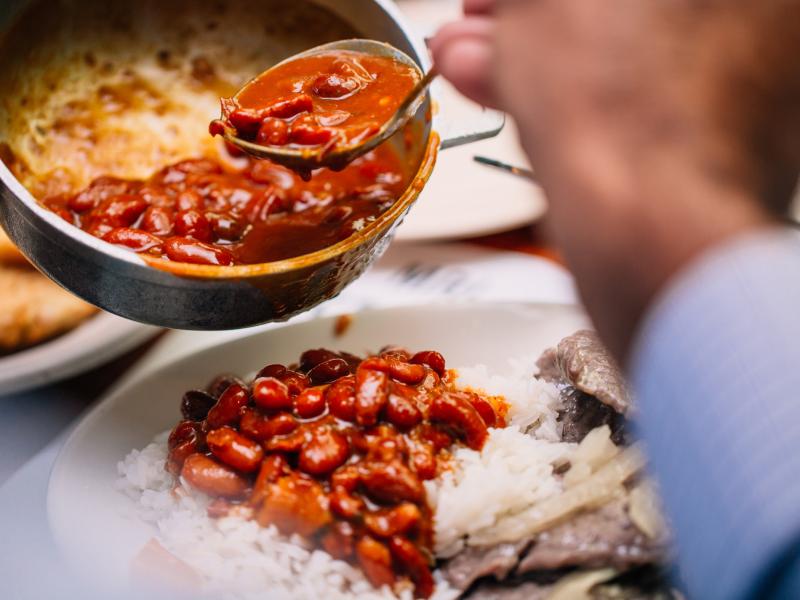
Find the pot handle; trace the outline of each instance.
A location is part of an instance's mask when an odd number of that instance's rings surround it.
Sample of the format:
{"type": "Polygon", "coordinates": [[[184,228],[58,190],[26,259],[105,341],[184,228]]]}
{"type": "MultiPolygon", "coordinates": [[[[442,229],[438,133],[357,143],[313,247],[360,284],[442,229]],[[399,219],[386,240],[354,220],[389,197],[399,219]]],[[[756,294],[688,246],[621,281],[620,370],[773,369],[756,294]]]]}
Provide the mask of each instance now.
{"type": "Polygon", "coordinates": [[[432,86],[432,94],[438,104],[434,119],[434,126],[441,138],[440,150],[446,149],[494,137],[500,133],[504,126],[506,117],[505,113],[483,107],[466,99],[445,82],[438,80],[432,86]]]}

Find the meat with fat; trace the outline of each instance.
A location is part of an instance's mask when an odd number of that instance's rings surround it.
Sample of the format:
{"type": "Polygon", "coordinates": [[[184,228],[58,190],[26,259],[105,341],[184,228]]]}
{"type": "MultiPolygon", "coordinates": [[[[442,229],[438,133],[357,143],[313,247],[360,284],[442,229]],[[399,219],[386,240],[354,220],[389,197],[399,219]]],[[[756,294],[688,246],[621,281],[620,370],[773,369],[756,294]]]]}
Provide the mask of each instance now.
{"type": "Polygon", "coordinates": [[[573,387],[596,398],[622,415],[626,415],[631,410],[631,398],[626,381],[617,363],[607,350],[595,332],[588,330],[581,330],[561,340],[556,347],[546,350],[537,362],[540,378],[557,385],[573,387]]]}

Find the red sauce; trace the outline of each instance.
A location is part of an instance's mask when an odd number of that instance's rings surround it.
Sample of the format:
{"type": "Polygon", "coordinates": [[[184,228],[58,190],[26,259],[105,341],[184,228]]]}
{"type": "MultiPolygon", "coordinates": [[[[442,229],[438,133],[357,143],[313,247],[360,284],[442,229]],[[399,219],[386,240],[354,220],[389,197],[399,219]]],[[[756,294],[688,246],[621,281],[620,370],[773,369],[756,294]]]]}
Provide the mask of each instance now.
{"type": "Polygon", "coordinates": [[[331,246],[364,227],[389,208],[402,194],[408,182],[398,156],[387,146],[383,145],[338,172],[317,169],[310,181],[304,181],[294,172],[269,162],[242,159],[246,167],[233,171],[210,159],[189,160],[165,167],[146,180],[127,180],[111,177],[99,177],[81,192],[47,197],[42,203],[71,223],[108,242],[133,251],[180,262],[215,265],[254,264],[296,257],[331,246]]]}
{"type": "Polygon", "coordinates": [[[433,516],[422,484],[444,470],[451,450],[461,444],[479,450],[486,440],[488,427],[503,427],[505,407],[497,400],[453,388],[441,353],[430,351],[411,354],[396,347],[365,359],[319,349],[305,352],[296,366],[268,365],[249,384],[232,376],[219,376],[204,391],[187,391],[181,404],[183,418],[170,435],[167,470],[182,477],[191,486],[217,499],[209,508],[209,517],[222,517],[234,510],[264,526],[273,525],[286,535],[298,534],[319,545],[334,557],[359,566],[376,588],[410,578],[418,597],[428,598],[433,592],[433,516]]]}
{"type": "Polygon", "coordinates": [[[418,71],[393,59],[349,51],[335,51],[298,58],[279,65],[256,78],[233,98],[222,100],[223,120],[213,122],[210,129],[212,134],[222,134],[226,126],[233,128],[239,138],[262,145],[323,148],[327,152],[339,145],[351,145],[375,135],[383,124],[389,120],[419,79],[418,71]]]}

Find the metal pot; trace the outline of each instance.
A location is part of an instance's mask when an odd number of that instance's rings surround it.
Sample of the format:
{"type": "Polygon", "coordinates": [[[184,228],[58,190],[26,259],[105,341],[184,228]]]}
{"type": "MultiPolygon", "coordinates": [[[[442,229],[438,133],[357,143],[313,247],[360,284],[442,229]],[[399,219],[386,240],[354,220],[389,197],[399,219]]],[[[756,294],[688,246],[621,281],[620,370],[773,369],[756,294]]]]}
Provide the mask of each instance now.
{"type": "MultiPolygon", "coordinates": [[[[283,56],[325,41],[338,28],[352,27],[358,35],[389,42],[416,60],[425,71],[431,66],[423,41],[414,36],[393,3],[387,0],[264,0],[258,3],[233,0],[215,3],[213,9],[189,0],[129,0],[111,3],[94,0],[62,0],[39,3],[22,0],[6,0],[0,10],[0,87],[5,95],[0,106],[0,142],[17,134],[17,146],[25,147],[25,136],[18,135],[21,120],[47,115],[48,94],[41,86],[60,89],[92,80],[85,69],[105,69],[96,58],[113,49],[116,62],[108,61],[112,68],[122,69],[126,60],[138,61],[138,53],[180,62],[188,60],[187,52],[207,43],[208,51],[226,65],[237,56],[247,57],[261,68],[283,56]],[[83,76],[65,77],[65,56],[82,56],[87,64],[75,68],[83,76]],[[322,20],[329,17],[336,26],[301,19],[304,10],[322,20]],[[186,24],[194,18],[198,26],[186,24]],[[263,21],[263,29],[252,29],[263,21]]],[[[398,139],[392,141],[410,168],[407,190],[391,209],[366,228],[338,244],[312,254],[271,263],[228,267],[164,264],[156,269],[137,255],[112,246],[84,232],[43,208],[6,166],[0,163],[0,224],[35,266],[56,282],[91,303],[120,316],[160,326],[190,329],[229,329],[286,319],[334,296],[355,279],[387,248],[394,231],[421,191],[433,167],[440,144],[431,119],[432,103],[428,97],[412,123],[415,142],[409,148],[398,139]]],[[[502,125],[496,114],[477,115],[470,132],[448,138],[441,146],[454,145],[496,134],[502,125]]],[[[65,162],[82,160],[79,156],[64,158],[65,162]]],[[[38,153],[53,150],[44,145],[38,153]]]]}

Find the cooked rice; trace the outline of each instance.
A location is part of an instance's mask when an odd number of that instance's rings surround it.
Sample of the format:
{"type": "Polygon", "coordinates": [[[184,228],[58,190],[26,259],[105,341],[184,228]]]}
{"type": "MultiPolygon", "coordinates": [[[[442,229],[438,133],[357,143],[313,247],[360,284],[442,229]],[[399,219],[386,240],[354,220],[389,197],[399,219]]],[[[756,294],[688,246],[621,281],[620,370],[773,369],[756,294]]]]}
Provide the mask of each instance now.
{"type": "MultiPolygon", "coordinates": [[[[412,600],[412,590],[373,589],[359,569],[308,546],[297,536],[289,538],[280,534],[275,527],[260,527],[256,522],[233,516],[215,520],[206,515],[209,498],[183,485],[174,493],[175,481],[165,470],[167,432],[160,435],[142,451],[134,450],[119,465],[119,488],[136,502],[138,517],[156,525],[158,541],[169,551],[204,576],[204,593],[227,598],[332,599],[348,598],[412,600]]],[[[462,447],[454,452],[453,468],[436,480],[425,482],[429,501],[436,512],[435,531],[437,556],[444,558],[457,553],[474,534],[485,544],[499,522],[506,528],[516,525],[515,519],[524,519],[525,510],[538,501],[561,493],[563,484],[553,473],[553,465],[564,460],[576,445],[560,442],[556,417],[559,400],[555,387],[532,379],[534,358],[512,362],[511,376],[492,376],[484,366],[458,369],[458,385],[504,397],[509,405],[509,427],[492,430],[481,453],[462,447]]],[[[459,595],[437,576],[436,600],[451,600],[459,595]]]]}

